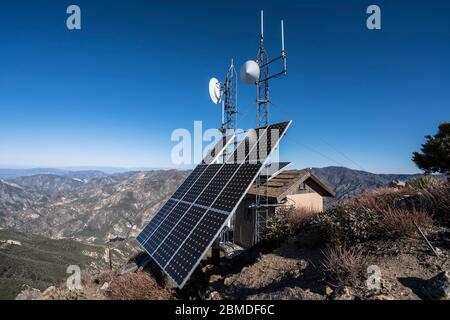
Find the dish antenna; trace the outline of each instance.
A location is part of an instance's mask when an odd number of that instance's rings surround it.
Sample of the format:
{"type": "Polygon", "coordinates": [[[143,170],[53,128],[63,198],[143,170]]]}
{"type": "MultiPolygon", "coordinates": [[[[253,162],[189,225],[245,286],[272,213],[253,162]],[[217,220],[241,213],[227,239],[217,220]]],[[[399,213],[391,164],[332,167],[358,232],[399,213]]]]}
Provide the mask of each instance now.
{"type": "Polygon", "coordinates": [[[254,84],[259,80],[260,76],[260,68],[257,62],[252,60],[247,60],[241,68],[240,72],[241,80],[247,84],[254,84]]]}
{"type": "Polygon", "coordinates": [[[217,78],[214,77],[210,79],[209,84],[209,91],[210,97],[213,103],[217,105],[220,101],[222,97],[222,86],[220,82],[217,78]]]}

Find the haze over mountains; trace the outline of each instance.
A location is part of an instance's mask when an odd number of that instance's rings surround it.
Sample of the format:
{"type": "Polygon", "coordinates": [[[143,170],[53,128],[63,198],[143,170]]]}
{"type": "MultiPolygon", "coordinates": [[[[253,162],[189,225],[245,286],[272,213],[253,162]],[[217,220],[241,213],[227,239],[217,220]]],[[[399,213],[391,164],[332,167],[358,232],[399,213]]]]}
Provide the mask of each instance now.
{"type": "MultiPolygon", "coordinates": [[[[190,171],[164,170],[107,174],[101,171],[61,171],[57,169],[45,169],[48,173],[42,173],[42,169],[35,169],[27,172],[41,172],[38,174],[21,176],[0,181],[0,228],[11,229],[57,239],[66,238],[101,243],[117,237],[124,238],[135,236],[149,219],[177,188],[188,175],[190,171]]],[[[417,175],[381,175],[339,167],[313,168],[312,170],[337,191],[337,197],[327,204],[331,204],[344,198],[358,194],[366,190],[385,186],[394,179],[407,180],[417,175]]],[[[0,170],[3,174],[7,170],[0,170]]]]}

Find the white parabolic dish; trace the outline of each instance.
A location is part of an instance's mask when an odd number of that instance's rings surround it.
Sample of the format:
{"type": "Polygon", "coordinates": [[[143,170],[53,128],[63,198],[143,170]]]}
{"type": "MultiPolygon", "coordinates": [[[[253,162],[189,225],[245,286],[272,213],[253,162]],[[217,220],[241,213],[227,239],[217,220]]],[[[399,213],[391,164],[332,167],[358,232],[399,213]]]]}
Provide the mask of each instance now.
{"type": "Polygon", "coordinates": [[[210,97],[214,104],[218,104],[221,98],[221,85],[218,79],[217,79],[213,77],[213,78],[210,79],[209,84],[209,91],[210,97]]]}
{"type": "Polygon", "coordinates": [[[243,66],[241,67],[240,74],[242,81],[243,81],[248,84],[254,84],[258,79],[259,81],[260,74],[260,70],[259,66],[255,61],[251,60],[245,62],[243,66]]]}

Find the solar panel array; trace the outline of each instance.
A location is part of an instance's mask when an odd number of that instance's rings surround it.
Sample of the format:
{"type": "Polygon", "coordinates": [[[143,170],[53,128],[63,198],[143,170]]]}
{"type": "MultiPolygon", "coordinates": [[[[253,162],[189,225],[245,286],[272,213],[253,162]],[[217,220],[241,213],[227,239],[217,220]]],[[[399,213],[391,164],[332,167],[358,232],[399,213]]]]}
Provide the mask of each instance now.
{"type": "Polygon", "coordinates": [[[228,135],[224,137],[208,152],[208,153],[204,159],[203,158],[202,164],[210,164],[216,161],[217,159],[223,152],[233,140],[235,137],[235,135],[228,135]]]}
{"type": "MultiPolygon", "coordinates": [[[[191,174],[157,213],[137,237],[139,243],[170,278],[181,288],[186,282],[241,201],[259,173],[270,152],[278,143],[290,124],[290,121],[248,132],[244,140],[240,142],[233,155],[224,164],[210,163],[211,158],[217,159],[220,155],[216,152],[208,154],[209,159],[196,167],[191,174]],[[251,156],[256,155],[255,150],[268,150],[267,155],[261,158],[256,157],[253,162],[251,156]],[[272,129],[279,131],[278,138],[267,139],[267,144],[263,137],[270,137],[272,129]],[[238,158],[238,150],[242,150],[243,160],[236,162],[231,160],[238,158]]],[[[232,139],[225,141],[227,145],[232,139]]]]}

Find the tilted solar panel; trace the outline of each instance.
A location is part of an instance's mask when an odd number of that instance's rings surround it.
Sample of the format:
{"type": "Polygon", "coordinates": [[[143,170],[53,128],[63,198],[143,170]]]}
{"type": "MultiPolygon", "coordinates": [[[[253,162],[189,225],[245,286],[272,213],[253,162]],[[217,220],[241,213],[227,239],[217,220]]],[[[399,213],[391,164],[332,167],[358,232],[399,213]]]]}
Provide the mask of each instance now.
{"type": "Polygon", "coordinates": [[[276,144],[285,133],[291,122],[282,122],[282,123],[271,125],[267,127],[250,130],[239,144],[233,154],[227,161],[227,163],[240,163],[245,162],[249,163],[264,162],[273,150],[272,146],[276,144]]]}
{"type": "Polygon", "coordinates": [[[223,152],[229,145],[233,140],[235,137],[235,135],[228,135],[224,137],[208,152],[208,153],[205,157],[202,162],[204,164],[209,164],[214,163],[223,152]]]}
{"type": "Polygon", "coordinates": [[[276,146],[291,122],[286,122],[256,130],[249,131],[244,139],[225,164],[202,164],[196,167],[192,173],[137,237],[139,243],[162,269],[181,289],[184,285],[224,226],[226,221],[230,218],[260,172],[270,153],[276,146]],[[241,155],[242,161],[231,163],[238,156],[240,146],[243,151],[241,155]],[[255,152],[255,149],[267,150],[267,154],[255,152]],[[272,130],[279,131],[279,134],[272,135],[272,130]],[[251,154],[256,154],[255,160],[250,159],[251,154]]]}
{"type": "Polygon", "coordinates": [[[150,222],[136,238],[139,243],[143,243],[147,241],[149,236],[152,235],[154,230],[176,206],[180,201],[173,199],[182,199],[188,190],[189,191],[192,186],[202,174],[204,170],[208,167],[208,165],[216,161],[233,140],[235,136],[233,135],[228,135],[220,140],[208,153],[205,157],[202,162],[203,165],[198,165],[166,203],[155,215],[150,222]]]}

